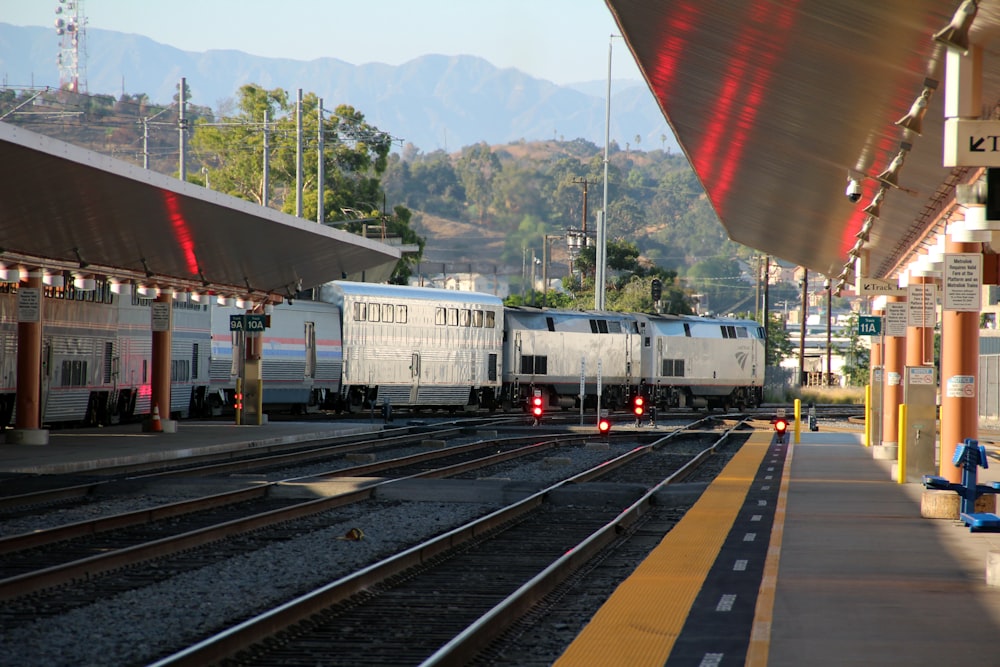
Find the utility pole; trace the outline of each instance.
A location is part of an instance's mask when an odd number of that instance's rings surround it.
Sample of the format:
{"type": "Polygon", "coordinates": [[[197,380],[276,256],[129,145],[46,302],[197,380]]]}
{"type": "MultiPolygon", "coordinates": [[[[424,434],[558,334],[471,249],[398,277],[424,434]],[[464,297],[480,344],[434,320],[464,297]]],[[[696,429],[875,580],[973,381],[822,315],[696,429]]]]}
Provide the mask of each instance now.
{"type": "Polygon", "coordinates": [[[584,236],[586,239],[588,212],[588,186],[590,182],[586,179],[574,178],[572,183],[582,184],[583,188],[582,193],[583,198],[582,207],[582,216],[581,225],[584,236]]]}

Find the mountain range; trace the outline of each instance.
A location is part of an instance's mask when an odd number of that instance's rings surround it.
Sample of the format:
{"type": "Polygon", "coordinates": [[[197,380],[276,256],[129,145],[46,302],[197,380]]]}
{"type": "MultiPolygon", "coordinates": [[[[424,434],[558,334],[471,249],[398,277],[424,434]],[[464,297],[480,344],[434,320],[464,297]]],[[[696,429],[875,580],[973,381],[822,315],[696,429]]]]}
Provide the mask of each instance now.
{"type": "MultiPolygon", "coordinates": [[[[250,82],[268,89],[284,88],[294,100],[297,89],[318,94],[327,110],[346,103],[364,114],[366,120],[399,140],[398,147],[409,142],[425,153],[437,150],[453,151],[480,142],[496,144],[547,139],[570,140],[581,138],[603,147],[605,134],[607,81],[591,81],[562,87],[512,68],[499,69],[480,57],[425,55],[397,66],[375,63],[355,65],[331,57],[306,61],[260,57],[234,50],[183,51],[139,35],[89,28],[86,33],[86,56],[81,88],[90,94],[129,95],[145,93],[154,104],[172,101],[183,76],[192,94],[190,102],[216,110],[231,109],[239,87],[250,82]]],[[[53,29],[0,23],[0,74],[5,88],[60,86],[56,61],[59,44],[53,29]]],[[[643,81],[612,81],[610,136],[613,142],[643,150],[662,149],[678,150],[676,140],[643,81]]]]}

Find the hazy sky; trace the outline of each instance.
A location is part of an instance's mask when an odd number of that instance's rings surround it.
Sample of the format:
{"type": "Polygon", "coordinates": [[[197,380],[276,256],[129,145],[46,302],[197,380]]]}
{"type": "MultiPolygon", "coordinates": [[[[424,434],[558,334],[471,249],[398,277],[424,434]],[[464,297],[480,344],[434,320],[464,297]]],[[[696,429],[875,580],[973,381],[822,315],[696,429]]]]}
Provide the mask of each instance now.
{"type": "MultiPolygon", "coordinates": [[[[309,60],[322,57],[333,57],[356,65],[375,62],[397,65],[424,54],[477,55],[500,67],[514,67],[531,75],[561,84],[606,79],[609,36],[617,31],[612,15],[602,0],[284,0],[82,0],[88,27],[144,35],[154,40],[187,51],[233,49],[261,56],[309,60]]],[[[59,0],[0,0],[0,21],[16,25],[52,26],[59,0]]],[[[613,78],[641,78],[624,43],[616,38],[613,59],[613,78]]]]}

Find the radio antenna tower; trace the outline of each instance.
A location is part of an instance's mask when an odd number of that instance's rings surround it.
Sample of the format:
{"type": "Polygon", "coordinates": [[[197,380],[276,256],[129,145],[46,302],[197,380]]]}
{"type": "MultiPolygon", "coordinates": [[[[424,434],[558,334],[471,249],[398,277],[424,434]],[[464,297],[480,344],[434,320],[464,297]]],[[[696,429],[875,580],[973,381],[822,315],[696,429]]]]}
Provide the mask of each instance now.
{"type": "Polygon", "coordinates": [[[60,88],[76,93],[86,92],[86,67],[85,28],[87,20],[83,12],[83,0],[59,0],[55,10],[56,18],[54,23],[56,32],[60,39],[60,47],[57,59],[60,76],[60,88]]]}

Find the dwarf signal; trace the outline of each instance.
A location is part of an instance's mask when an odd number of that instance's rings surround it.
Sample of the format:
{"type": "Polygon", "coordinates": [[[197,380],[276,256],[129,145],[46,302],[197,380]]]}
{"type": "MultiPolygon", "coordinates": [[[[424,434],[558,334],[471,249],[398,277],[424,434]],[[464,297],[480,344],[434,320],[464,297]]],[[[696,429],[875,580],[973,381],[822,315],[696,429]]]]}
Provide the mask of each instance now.
{"type": "Polygon", "coordinates": [[[784,442],[784,438],[788,427],[788,423],[786,419],[780,417],[774,420],[774,427],[778,443],[784,442]]]}
{"type": "Polygon", "coordinates": [[[611,423],[609,419],[605,417],[599,419],[597,426],[599,434],[604,437],[608,436],[611,428],[611,423]]]}
{"type": "Polygon", "coordinates": [[[543,398],[540,392],[536,391],[530,400],[530,407],[532,416],[534,421],[534,425],[538,425],[544,412],[543,398]]]}

